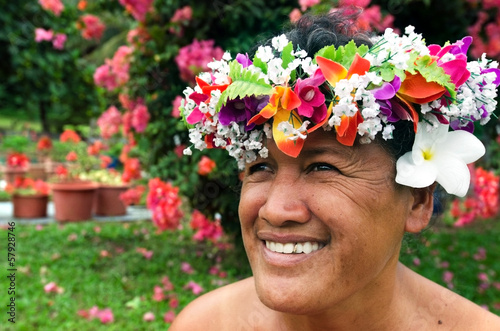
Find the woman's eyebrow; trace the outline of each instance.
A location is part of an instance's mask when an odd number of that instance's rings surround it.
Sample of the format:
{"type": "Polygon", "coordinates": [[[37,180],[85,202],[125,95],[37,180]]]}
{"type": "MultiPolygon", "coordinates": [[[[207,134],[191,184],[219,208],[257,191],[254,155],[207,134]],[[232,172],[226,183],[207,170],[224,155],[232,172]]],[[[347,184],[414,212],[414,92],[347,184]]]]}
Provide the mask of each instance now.
{"type": "Polygon", "coordinates": [[[331,146],[320,146],[316,147],[313,147],[301,150],[301,155],[303,155],[307,157],[311,157],[321,155],[330,154],[337,155],[346,156],[352,157],[354,154],[352,148],[339,148],[331,146]]]}

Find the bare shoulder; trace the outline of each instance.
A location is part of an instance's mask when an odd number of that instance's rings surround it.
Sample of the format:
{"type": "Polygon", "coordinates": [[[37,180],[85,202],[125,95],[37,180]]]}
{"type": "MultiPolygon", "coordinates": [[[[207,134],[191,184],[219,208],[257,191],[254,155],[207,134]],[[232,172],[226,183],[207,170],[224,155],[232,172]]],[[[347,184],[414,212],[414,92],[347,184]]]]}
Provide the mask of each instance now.
{"type": "Polygon", "coordinates": [[[205,294],[188,304],[175,319],[169,330],[175,331],[192,330],[202,330],[206,331],[211,330],[234,330],[234,326],[240,324],[239,319],[243,316],[247,316],[252,306],[260,304],[255,291],[253,278],[249,278],[225,286],[205,294]]]}
{"type": "Polygon", "coordinates": [[[421,308],[416,311],[415,322],[412,326],[425,325],[427,330],[462,330],[466,331],[471,330],[485,331],[494,330],[500,330],[500,317],[494,314],[474,303],[454,292],[423,277],[418,274],[419,291],[418,295],[421,308]]]}

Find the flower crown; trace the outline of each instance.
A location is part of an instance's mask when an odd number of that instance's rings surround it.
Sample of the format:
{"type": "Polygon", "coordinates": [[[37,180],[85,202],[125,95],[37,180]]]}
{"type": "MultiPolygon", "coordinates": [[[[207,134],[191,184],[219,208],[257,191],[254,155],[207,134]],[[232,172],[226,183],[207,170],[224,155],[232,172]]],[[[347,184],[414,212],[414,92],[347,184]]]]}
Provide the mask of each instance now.
{"type": "MultiPolygon", "coordinates": [[[[378,134],[385,140],[393,138],[394,122],[411,121],[416,134],[413,149],[398,160],[396,182],[411,187],[426,187],[437,181],[450,193],[462,196],[466,194],[470,179],[466,164],[476,161],[486,152],[481,142],[472,135],[475,120],[485,125],[495,109],[497,90],[500,80],[498,64],[483,57],[477,61],[467,62],[467,50],[473,40],[470,36],[451,44],[426,46],[422,36],[415,33],[412,26],[405,28],[405,35],[399,36],[388,28],[383,35],[373,39],[374,46],[357,46],[353,41],[341,47],[328,46],[321,49],[311,59],[304,50],[296,49],[284,34],[272,39],[272,46],[260,46],[251,61],[247,54],[238,54],[233,61],[229,53],[225,53],[222,60],[209,63],[212,73],[201,73],[196,79],[197,84],[194,88],[186,87],[181,112],[189,128],[189,137],[195,148],[200,150],[217,147],[224,148],[237,160],[240,168],[259,157],[267,157],[266,139],[273,139],[283,153],[295,157],[300,153],[307,135],[321,127],[326,130],[335,130],[338,142],[351,147],[359,134],[361,143],[370,143],[378,134]]],[[[187,148],[184,153],[190,155],[191,149],[187,148]]]]}

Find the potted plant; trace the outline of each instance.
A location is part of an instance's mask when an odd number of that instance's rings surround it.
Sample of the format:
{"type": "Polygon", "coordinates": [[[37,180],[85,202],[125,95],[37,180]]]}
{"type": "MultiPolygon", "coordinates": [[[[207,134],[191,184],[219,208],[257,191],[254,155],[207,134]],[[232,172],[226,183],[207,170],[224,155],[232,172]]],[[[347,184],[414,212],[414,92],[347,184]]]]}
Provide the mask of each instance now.
{"type": "Polygon", "coordinates": [[[14,183],[15,177],[24,177],[27,172],[29,165],[29,158],[24,153],[20,152],[12,152],[7,155],[6,163],[6,167],[4,169],[4,178],[7,183],[14,183]]]}
{"type": "Polygon", "coordinates": [[[44,181],[39,179],[35,180],[27,177],[17,177],[12,183],[8,183],[5,188],[6,192],[11,195],[11,199],[13,206],[13,218],[41,218],[47,216],[47,207],[49,195],[49,185],[44,181]]]}
{"type": "Polygon", "coordinates": [[[94,170],[84,174],[81,174],[80,178],[88,180],[98,184],[98,187],[94,204],[94,212],[96,216],[118,216],[125,215],[127,211],[125,203],[120,199],[120,195],[128,189],[129,185],[123,182],[121,173],[114,169],[101,169],[97,170],[94,170]]]}

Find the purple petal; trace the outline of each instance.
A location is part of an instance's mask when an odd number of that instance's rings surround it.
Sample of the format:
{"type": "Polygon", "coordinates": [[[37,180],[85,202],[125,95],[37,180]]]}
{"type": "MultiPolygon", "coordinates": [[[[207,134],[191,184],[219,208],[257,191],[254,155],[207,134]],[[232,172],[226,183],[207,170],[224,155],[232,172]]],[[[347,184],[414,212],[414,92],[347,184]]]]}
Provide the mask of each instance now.
{"type": "Polygon", "coordinates": [[[323,102],[320,106],[315,108],[314,111],[313,115],[311,117],[312,122],[317,123],[319,123],[324,120],[326,115],[327,115],[327,108],[325,104],[323,102]]]}
{"type": "Polygon", "coordinates": [[[396,95],[396,91],[391,83],[384,82],[384,84],[380,87],[371,90],[372,93],[377,100],[388,100],[392,98],[396,95]]]}
{"type": "Polygon", "coordinates": [[[497,78],[492,82],[495,84],[496,84],[496,86],[500,85],[500,69],[494,68],[490,68],[481,71],[481,74],[493,72],[495,73],[497,78]]]}
{"type": "Polygon", "coordinates": [[[472,121],[467,121],[455,120],[450,122],[450,127],[454,130],[462,130],[466,131],[470,133],[473,133],[474,129],[474,125],[472,121]]]}
{"type": "Polygon", "coordinates": [[[237,62],[239,63],[245,68],[253,64],[249,57],[247,53],[244,54],[238,53],[236,57],[237,62]]]}

